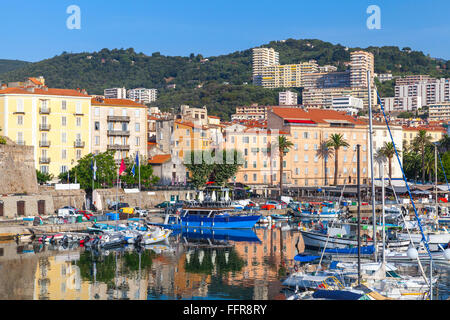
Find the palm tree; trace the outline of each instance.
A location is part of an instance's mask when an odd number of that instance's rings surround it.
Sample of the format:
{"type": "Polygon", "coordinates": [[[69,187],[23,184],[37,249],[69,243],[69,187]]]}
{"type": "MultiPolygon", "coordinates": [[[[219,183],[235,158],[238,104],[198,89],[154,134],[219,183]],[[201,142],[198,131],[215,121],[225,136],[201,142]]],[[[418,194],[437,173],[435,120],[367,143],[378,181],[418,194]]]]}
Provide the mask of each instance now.
{"type": "Polygon", "coordinates": [[[431,141],[432,139],[431,135],[427,135],[427,132],[424,130],[420,130],[418,134],[414,139],[412,144],[413,144],[415,151],[418,152],[420,151],[422,158],[422,183],[424,183],[425,179],[425,147],[431,145],[431,141]]]}
{"type": "Polygon", "coordinates": [[[435,154],[434,150],[431,149],[433,148],[426,148],[425,153],[425,164],[424,168],[427,175],[428,173],[428,178],[430,183],[432,180],[432,175],[435,171],[435,154]]]}
{"type": "Polygon", "coordinates": [[[349,147],[349,143],[345,140],[344,139],[342,134],[332,134],[330,138],[327,142],[327,146],[334,151],[335,157],[335,164],[334,181],[334,185],[337,185],[338,163],[338,153],[340,148],[343,147],[349,147]]]}
{"type": "Polygon", "coordinates": [[[326,187],[327,183],[327,166],[328,158],[334,155],[334,151],[333,149],[328,147],[328,145],[326,141],[322,141],[317,151],[317,156],[322,159],[323,159],[324,163],[324,184],[326,187]]]}
{"type": "MultiPolygon", "coordinates": [[[[383,146],[379,151],[382,154],[388,159],[389,165],[389,174],[390,182],[392,178],[392,159],[395,154],[395,148],[393,143],[391,142],[385,142],[383,146]]],[[[400,151],[398,150],[396,151],[400,153],[400,151]]],[[[391,182],[390,183],[391,186],[391,182]]]]}
{"type": "Polygon", "coordinates": [[[283,161],[284,157],[292,146],[294,144],[290,141],[284,136],[279,135],[278,140],[278,149],[280,161],[280,198],[283,194],[282,192],[283,174],[283,161]]]}

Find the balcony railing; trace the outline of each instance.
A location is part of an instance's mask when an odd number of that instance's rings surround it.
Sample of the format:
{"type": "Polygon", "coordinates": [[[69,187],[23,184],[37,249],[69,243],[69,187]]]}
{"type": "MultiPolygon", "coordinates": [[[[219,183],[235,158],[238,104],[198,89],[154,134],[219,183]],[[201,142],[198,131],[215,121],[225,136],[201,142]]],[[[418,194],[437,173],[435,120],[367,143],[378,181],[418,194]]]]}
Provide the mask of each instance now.
{"type": "Polygon", "coordinates": [[[50,158],[41,158],[43,157],[39,158],[40,165],[41,164],[48,164],[52,161],[51,160],[50,158]]]}
{"type": "Polygon", "coordinates": [[[130,136],[130,131],[116,130],[108,130],[107,135],[110,136],[130,136]]]}
{"type": "Polygon", "coordinates": [[[51,128],[50,124],[40,124],[39,127],[40,131],[49,131],[51,128]]]}
{"type": "Polygon", "coordinates": [[[130,146],[128,145],[120,145],[114,144],[116,145],[109,145],[107,146],[108,150],[121,150],[128,151],[130,150],[130,146]]]}
{"type": "Polygon", "coordinates": [[[107,121],[112,122],[130,122],[130,117],[128,116],[108,116],[107,119],[107,121]]]}
{"type": "Polygon", "coordinates": [[[40,141],[39,146],[42,147],[50,147],[51,144],[50,141],[40,141]]]}
{"type": "Polygon", "coordinates": [[[17,140],[16,143],[18,145],[22,145],[22,146],[26,145],[26,142],[23,140],[17,140]]]}
{"type": "Polygon", "coordinates": [[[84,141],[76,140],[74,143],[74,147],[77,148],[83,148],[85,147],[85,143],[84,141]]]}
{"type": "Polygon", "coordinates": [[[45,107],[40,107],[39,112],[41,114],[50,114],[51,112],[51,108],[45,107]]]}

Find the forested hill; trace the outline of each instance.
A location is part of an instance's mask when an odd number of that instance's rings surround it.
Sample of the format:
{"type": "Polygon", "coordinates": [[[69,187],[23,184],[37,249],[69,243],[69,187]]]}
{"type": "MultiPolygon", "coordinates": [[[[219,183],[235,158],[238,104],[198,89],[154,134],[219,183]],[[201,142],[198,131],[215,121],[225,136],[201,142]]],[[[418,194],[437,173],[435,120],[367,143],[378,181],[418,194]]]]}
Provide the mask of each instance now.
{"type": "MultiPolygon", "coordinates": [[[[65,53],[39,62],[28,64],[20,68],[0,75],[0,79],[4,81],[17,81],[29,76],[44,76],[49,86],[65,88],[85,88],[90,94],[101,94],[105,88],[121,86],[128,88],[140,87],[155,88],[162,88],[169,84],[174,83],[179,87],[189,88],[208,81],[227,82],[238,85],[244,82],[251,83],[251,63],[252,53],[251,49],[213,57],[207,57],[209,61],[203,61],[204,57],[199,54],[192,54],[188,57],[172,56],[166,56],[156,53],[149,55],[138,53],[131,49],[125,49],[103,50],[91,53],[65,53]]],[[[280,64],[295,63],[312,59],[317,60],[320,65],[329,64],[338,66],[341,70],[346,68],[343,63],[350,60],[350,52],[362,49],[374,53],[376,72],[391,72],[395,74],[411,73],[416,74],[430,74],[436,76],[449,76],[450,62],[430,58],[421,52],[413,51],[409,48],[387,47],[347,48],[339,44],[335,45],[321,40],[299,40],[290,39],[283,41],[274,41],[262,46],[273,48],[280,53],[280,64]]]]}
{"type": "Polygon", "coordinates": [[[21,68],[28,64],[29,64],[29,62],[18,60],[12,60],[0,59],[0,80],[1,78],[1,74],[21,68]]]}
{"type": "MultiPolygon", "coordinates": [[[[118,87],[133,88],[142,87],[159,89],[159,107],[178,107],[180,101],[192,102],[193,106],[211,105],[211,114],[221,115],[230,113],[230,107],[250,103],[273,104],[277,103],[276,90],[257,88],[251,85],[252,65],[252,49],[206,58],[199,54],[192,54],[188,57],[174,56],[164,56],[157,52],[150,55],[135,52],[131,47],[130,49],[104,49],[98,52],[70,53],[65,52],[52,58],[29,64],[6,73],[0,73],[0,81],[18,81],[30,76],[45,76],[47,86],[63,88],[84,88],[91,94],[102,94],[105,88],[118,87]],[[166,89],[167,84],[176,84],[176,89],[166,89]],[[221,102],[226,101],[226,106],[221,102]]],[[[262,46],[271,47],[278,51],[281,64],[296,63],[313,59],[318,61],[319,65],[331,64],[337,66],[339,70],[345,70],[350,58],[350,52],[358,50],[367,50],[375,54],[375,73],[391,72],[395,75],[410,74],[427,74],[437,77],[450,77],[450,61],[430,58],[423,53],[406,48],[400,48],[391,46],[362,48],[348,48],[319,40],[300,40],[289,39],[282,41],[274,41],[262,46]]]]}

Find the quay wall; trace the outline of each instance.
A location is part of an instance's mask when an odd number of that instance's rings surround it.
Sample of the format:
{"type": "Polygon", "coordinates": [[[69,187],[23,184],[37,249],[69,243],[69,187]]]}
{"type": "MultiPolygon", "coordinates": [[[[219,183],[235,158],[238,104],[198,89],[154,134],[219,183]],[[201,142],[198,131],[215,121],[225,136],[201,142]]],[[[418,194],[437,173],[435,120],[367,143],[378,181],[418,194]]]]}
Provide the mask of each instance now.
{"type": "Polygon", "coordinates": [[[38,194],[34,195],[12,195],[0,196],[0,219],[6,219],[19,218],[23,216],[49,215],[54,213],[54,205],[52,196],[48,194],[38,194]],[[39,211],[39,201],[43,207],[40,209],[43,211],[39,211]]]}
{"type": "Polygon", "coordinates": [[[34,194],[38,192],[36,173],[34,161],[34,146],[27,146],[17,145],[11,142],[4,145],[0,145],[0,194],[34,194]]]}

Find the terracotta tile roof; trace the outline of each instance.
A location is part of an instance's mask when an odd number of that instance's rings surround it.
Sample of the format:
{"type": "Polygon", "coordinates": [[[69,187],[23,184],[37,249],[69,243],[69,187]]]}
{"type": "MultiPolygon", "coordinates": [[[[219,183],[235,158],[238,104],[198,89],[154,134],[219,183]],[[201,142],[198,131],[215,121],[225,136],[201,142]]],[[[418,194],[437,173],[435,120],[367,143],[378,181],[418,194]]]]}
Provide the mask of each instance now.
{"type": "Polygon", "coordinates": [[[171,155],[169,154],[165,154],[163,155],[156,155],[154,156],[150,159],[148,161],[149,164],[162,164],[170,160],[171,159],[171,155]]]}
{"type": "Polygon", "coordinates": [[[214,116],[212,116],[208,115],[208,118],[220,119],[220,117],[214,116]]]}
{"type": "Polygon", "coordinates": [[[146,107],[146,106],[136,102],[132,100],[124,99],[104,99],[100,98],[96,97],[98,98],[92,98],[91,100],[91,104],[94,105],[98,105],[117,106],[138,107],[146,107]]]}
{"type": "Polygon", "coordinates": [[[35,78],[31,77],[29,77],[28,80],[29,80],[36,85],[42,85],[44,84],[35,78]]]}
{"type": "Polygon", "coordinates": [[[273,113],[286,120],[298,120],[311,121],[315,123],[321,123],[326,124],[330,121],[342,121],[360,125],[365,125],[366,123],[358,119],[339,111],[324,109],[315,109],[317,108],[310,109],[294,108],[290,108],[274,107],[272,110],[273,113]]]}
{"type": "Polygon", "coordinates": [[[56,88],[41,89],[35,88],[34,91],[30,91],[23,88],[19,88],[16,87],[12,88],[8,88],[1,90],[0,91],[0,95],[3,94],[19,94],[42,95],[48,95],[65,96],[86,97],[90,97],[88,94],[81,92],[77,90],[67,89],[54,89],[56,88]]]}
{"type": "Polygon", "coordinates": [[[403,130],[410,131],[418,131],[422,130],[429,131],[434,131],[447,132],[447,130],[445,128],[441,127],[442,128],[436,127],[423,127],[425,126],[414,127],[402,126],[403,130]]]}

